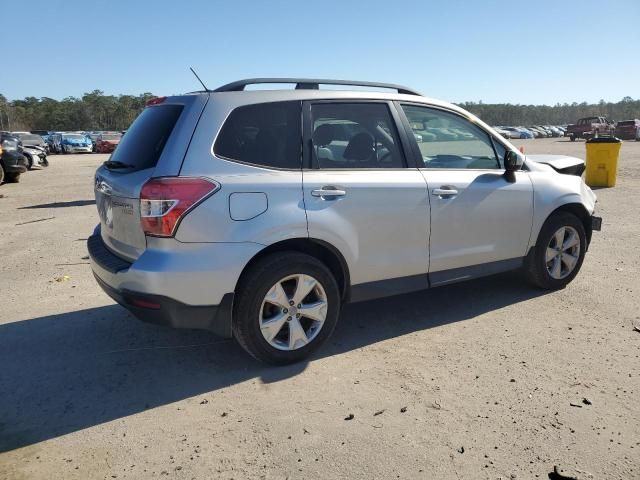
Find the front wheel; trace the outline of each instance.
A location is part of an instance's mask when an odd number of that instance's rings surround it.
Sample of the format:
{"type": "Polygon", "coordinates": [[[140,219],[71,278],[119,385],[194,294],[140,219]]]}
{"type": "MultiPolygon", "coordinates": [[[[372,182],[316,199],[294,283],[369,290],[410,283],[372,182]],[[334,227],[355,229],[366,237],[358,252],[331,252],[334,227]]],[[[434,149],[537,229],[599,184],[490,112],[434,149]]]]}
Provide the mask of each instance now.
{"type": "Polygon", "coordinates": [[[570,141],[573,142],[574,142],[576,138],[575,135],[571,135],[570,137],[570,141]]]}
{"type": "Polygon", "coordinates": [[[240,282],[236,294],[233,323],[234,336],[245,350],[257,359],[270,364],[281,365],[297,362],[307,357],[321,345],[331,334],[337,322],[340,310],[340,296],[337,282],[329,269],[316,258],[297,252],[283,252],[271,255],[257,262],[240,282]]]}
{"type": "Polygon", "coordinates": [[[552,214],[543,225],[534,248],[527,258],[524,268],[526,277],[530,283],[542,289],[549,290],[562,289],[575,278],[580,269],[583,262],[587,247],[585,229],[579,218],[568,212],[559,211],[552,214]]]}

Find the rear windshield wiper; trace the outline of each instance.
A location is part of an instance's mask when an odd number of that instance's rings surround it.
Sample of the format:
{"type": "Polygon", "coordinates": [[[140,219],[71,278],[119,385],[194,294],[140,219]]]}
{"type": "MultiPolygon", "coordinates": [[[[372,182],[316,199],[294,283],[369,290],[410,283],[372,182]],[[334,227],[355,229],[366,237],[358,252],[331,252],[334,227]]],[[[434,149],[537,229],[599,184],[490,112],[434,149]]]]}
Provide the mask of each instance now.
{"type": "Polygon", "coordinates": [[[118,161],[106,160],[108,161],[103,162],[103,165],[109,169],[125,169],[134,168],[134,166],[118,161]]]}

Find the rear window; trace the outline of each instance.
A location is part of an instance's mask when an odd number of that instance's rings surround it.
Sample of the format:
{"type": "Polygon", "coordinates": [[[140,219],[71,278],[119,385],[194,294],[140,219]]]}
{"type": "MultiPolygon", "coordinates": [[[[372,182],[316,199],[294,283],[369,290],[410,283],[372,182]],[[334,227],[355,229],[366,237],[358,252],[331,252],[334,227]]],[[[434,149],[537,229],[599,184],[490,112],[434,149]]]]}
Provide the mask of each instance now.
{"type": "Polygon", "coordinates": [[[140,170],[155,167],[169,137],[183,109],[181,105],[169,105],[147,106],[127,130],[127,135],[123,136],[117,148],[112,155],[110,160],[133,166],[136,170],[140,170]]]}
{"type": "Polygon", "coordinates": [[[217,156],[238,161],[272,168],[295,169],[301,168],[301,102],[275,102],[238,107],[229,116],[222,128],[214,145],[214,151],[217,156]]]}

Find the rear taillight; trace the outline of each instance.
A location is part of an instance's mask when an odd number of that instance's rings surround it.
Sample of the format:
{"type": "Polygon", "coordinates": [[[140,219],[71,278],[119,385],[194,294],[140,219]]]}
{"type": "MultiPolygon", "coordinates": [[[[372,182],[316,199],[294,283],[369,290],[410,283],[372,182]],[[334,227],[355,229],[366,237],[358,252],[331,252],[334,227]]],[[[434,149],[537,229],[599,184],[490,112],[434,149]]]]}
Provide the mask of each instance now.
{"type": "Polygon", "coordinates": [[[220,185],[212,181],[201,178],[177,177],[152,178],[143,185],[140,197],[140,212],[142,228],[147,235],[163,237],[172,237],[181,219],[196,205],[219,189],[220,185]]]}

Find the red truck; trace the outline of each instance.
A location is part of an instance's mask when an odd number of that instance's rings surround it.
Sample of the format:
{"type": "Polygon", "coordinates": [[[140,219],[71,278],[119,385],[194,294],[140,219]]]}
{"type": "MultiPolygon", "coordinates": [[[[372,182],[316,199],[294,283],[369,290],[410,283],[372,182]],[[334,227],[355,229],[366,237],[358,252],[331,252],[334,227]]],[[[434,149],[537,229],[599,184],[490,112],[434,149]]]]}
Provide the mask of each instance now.
{"type": "Polygon", "coordinates": [[[566,135],[570,137],[571,141],[575,141],[576,138],[589,138],[597,134],[600,135],[613,135],[615,131],[615,127],[614,123],[609,121],[605,116],[593,116],[591,117],[585,117],[580,119],[574,124],[568,125],[566,135]]]}
{"type": "Polygon", "coordinates": [[[636,119],[632,120],[619,121],[616,126],[616,137],[623,139],[626,139],[640,141],[640,120],[636,119]]]}

